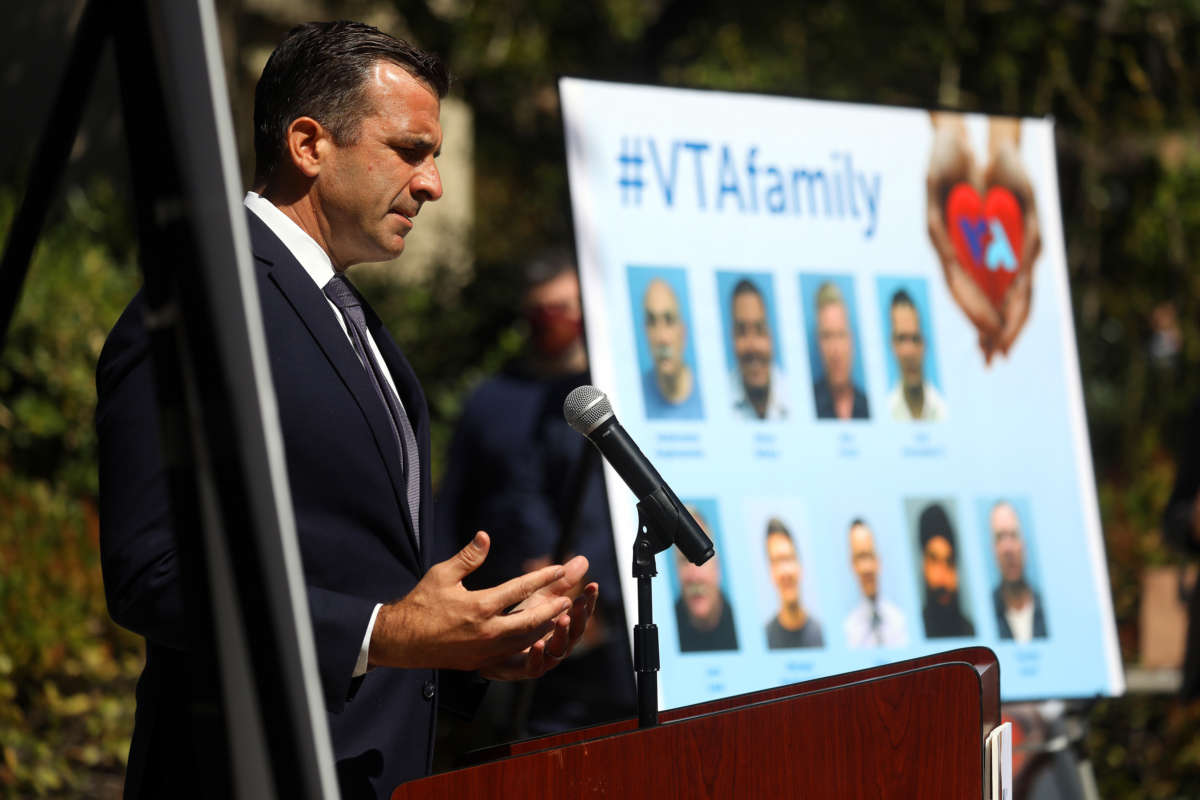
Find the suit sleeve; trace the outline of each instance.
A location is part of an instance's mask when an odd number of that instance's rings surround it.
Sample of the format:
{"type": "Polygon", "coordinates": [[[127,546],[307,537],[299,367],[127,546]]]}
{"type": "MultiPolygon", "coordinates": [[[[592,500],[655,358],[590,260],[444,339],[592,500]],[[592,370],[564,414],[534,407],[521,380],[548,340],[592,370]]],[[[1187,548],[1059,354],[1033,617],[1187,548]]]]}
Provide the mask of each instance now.
{"type": "MultiPolygon", "coordinates": [[[[101,566],[109,612],[115,622],[159,645],[186,652],[198,648],[199,632],[188,621],[175,532],[171,522],[167,470],[163,456],[149,339],[141,323],[140,295],[128,308],[107,341],[97,369],[98,401],[96,419],[99,448],[101,566]]],[[[329,711],[339,711],[361,682],[351,677],[375,601],[309,585],[307,592],[324,698],[329,711]]]]}

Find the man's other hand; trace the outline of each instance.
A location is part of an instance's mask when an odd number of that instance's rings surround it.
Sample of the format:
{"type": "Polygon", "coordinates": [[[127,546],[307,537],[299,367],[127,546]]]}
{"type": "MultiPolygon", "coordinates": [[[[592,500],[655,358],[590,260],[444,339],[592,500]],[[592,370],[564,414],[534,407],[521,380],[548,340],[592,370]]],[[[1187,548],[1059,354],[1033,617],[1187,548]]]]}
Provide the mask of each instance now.
{"type": "Polygon", "coordinates": [[[581,586],[589,564],[581,555],[561,566],[549,565],[486,590],[470,591],[463,586],[462,580],[484,562],[490,547],[490,538],[481,530],[468,545],[448,560],[435,564],[405,598],[381,607],[371,638],[368,655],[371,666],[480,670],[486,677],[517,678],[538,676],[563,659],[586,628],[598,591],[596,584],[581,586]]]}

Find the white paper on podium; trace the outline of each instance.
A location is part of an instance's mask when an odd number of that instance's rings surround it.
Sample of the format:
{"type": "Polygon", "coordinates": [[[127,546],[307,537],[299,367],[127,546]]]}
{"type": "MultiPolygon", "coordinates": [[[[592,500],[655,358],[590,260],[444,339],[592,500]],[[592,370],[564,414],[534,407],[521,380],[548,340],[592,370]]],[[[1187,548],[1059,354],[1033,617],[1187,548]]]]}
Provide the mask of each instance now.
{"type": "Polygon", "coordinates": [[[986,751],[988,767],[987,773],[989,782],[985,796],[990,800],[1012,800],[1012,722],[1004,722],[993,730],[986,739],[986,751]]]}

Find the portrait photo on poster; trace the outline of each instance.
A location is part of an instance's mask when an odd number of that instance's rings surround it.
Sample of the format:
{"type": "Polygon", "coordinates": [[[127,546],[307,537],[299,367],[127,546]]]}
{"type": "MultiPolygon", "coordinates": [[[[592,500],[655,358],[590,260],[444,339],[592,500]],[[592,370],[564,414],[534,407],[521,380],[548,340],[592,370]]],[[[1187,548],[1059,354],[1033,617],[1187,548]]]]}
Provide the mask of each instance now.
{"type": "Polygon", "coordinates": [[[801,318],[805,321],[815,412],[818,419],[867,419],[871,417],[863,358],[854,281],[851,275],[803,274],[799,275],[801,296],[801,318]]]}
{"type": "Polygon", "coordinates": [[[723,568],[722,554],[725,538],[721,534],[717,501],[712,498],[684,498],[682,503],[713,542],[715,554],[701,565],[692,564],[677,547],[658,555],[660,569],[665,566],[674,600],[673,616],[676,623],[679,651],[686,652],[738,651],[738,640],[729,571],[723,568]]]}
{"type": "Polygon", "coordinates": [[[903,609],[907,595],[899,579],[908,574],[901,562],[902,556],[892,544],[903,539],[888,534],[881,526],[887,521],[870,514],[856,514],[848,517],[842,514],[835,533],[844,541],[851,591],[846,593],[849,609],[844,616],[842,628],[846,646],[853,650],[873,648],[894,648],[908,646],[910,639],[910,615],[903,609]]]}
{"type": "Polygon", "coordinates": [[[978,527],[983,533],[982,541],[989,598],[998,640],[1026,643],[1036,639],[1046,639],[1050,632],[1038,559],[1033,517],[1028,499],[1022,496],[1004,495],[977,499],[975,516],[978,527]]]}
{"type": "Polygon", "coordinates": [[[921,614],[925,639],[953,638],[973,638],[977,636],[976,616],[970,607],[972,594],[963,551],[964,542],[955,501],[949,497],[905,498],[904,506],[917,566],[916,577],[922,604],[921,614]]]}
{"type": "Polygon", "coordinates": [[[765,520],[758,519],[751,532],[761,539],[772,586],[775,591],[775,603],[765,627],[766,644],[769,650],[825,647],[826,641],[823,626],[815,611],[809,577],[820,570],[808,560],[813,554],[791,521],[783,516],[773,514],[765,520]]]}
{"type": "Polygon", "coordinates": [[[719,309],[724,331],[724,348],[734,417],[746,420],[785,420],[789,414],[789,389],[778,327],[772,274],[765,272],[718,270],[716,274],[719,309]]]}
{"type": "Polygon", "coordinates": [[[687,270],[681,267],[629,266],[627,270],[638,366],[645,418],[650,419],[700,420],[705,416],[698,366],[693,340],[691,307],[689,302],[687,270]]]}
{"type": "Polygon", "coordinates": [[[939,374],[935,332],[926,279],[913,277],[879,276],[876,280],[877,296],[880,307],[887,394],[883,417],[895,421],[944,421],[948,415],[948,408],[939,374]]]}

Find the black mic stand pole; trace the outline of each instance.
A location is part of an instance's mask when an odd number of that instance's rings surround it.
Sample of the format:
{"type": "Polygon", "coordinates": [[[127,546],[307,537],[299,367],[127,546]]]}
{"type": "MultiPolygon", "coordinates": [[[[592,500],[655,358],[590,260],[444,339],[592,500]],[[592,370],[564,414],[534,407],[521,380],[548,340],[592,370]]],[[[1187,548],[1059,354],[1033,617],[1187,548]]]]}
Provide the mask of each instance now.
{"type": "Polygon", "coordinates": [[[637,685],[639,728],[648,728],[658,724],[657,673],[660,667],[658,631],[653,619],[651,579],[657,575],[654,555],[671,547],[674,542],[675,515],[685,512],[675,504],[665,487],[661,487],[637,504],[638,514],[638,530],[633,549],[633,576],[637,581],[638,603],[638,621],[634,628],[634,663],[637,685]]]}
{"type": "Polygon", "coordinates": [[[638,603],[638,621],[634,628],[634,662],[637,686],[639,728],[645,728],[657,725],[657,673],[660,667],[658,632],[653,620],[653,606],[651,590],[651,580],[657,573],[648,530],[639,504],[639,531],[633,547],[633,575],[637,581],[638,603]]]}

